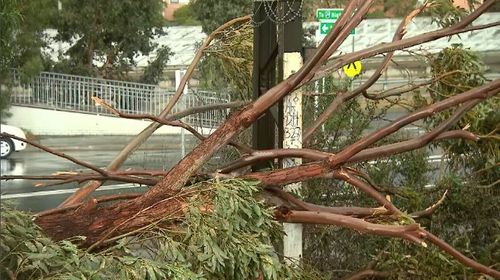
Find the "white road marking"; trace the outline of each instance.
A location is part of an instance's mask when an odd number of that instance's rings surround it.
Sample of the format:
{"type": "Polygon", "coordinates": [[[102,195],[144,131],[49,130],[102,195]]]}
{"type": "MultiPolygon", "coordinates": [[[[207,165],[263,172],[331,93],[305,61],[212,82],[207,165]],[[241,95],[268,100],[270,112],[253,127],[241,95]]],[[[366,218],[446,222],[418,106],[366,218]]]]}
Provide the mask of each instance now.
{"type": "MultiPolygon", "coordinates": [[[[63,194],[67,194],[76,192],[79,188],[75,188],[71,189],[54,190],[46,191],[42,191],[25,193],[13,194],[0,195],[1,200],[11,199],[15,199],[33,197],[46,196],[63,194]]],[[[129,189],[140,188],[140,185],[130,184],[120,184],[118,185],[103,186],[96,190],[99,191],[116,190],[121,189],[129,189]]]]}

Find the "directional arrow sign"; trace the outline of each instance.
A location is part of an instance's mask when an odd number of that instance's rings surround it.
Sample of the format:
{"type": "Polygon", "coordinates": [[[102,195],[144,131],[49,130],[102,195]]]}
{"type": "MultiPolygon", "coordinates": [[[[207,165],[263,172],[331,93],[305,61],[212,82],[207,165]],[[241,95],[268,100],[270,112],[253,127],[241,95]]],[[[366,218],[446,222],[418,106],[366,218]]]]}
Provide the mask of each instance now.
{"type": "MultiPolygon", "coordinates": [[[[322,35],[327,35],[333,28],[334,27],[334,23],[332,22],[320,22],[319,28],[321,36],[322,35]]],[[[355,34],[355,29],[353,29],[350,34],[353,35],[355,34]]]]}
{"type": "Polygon", "coordinates": [[[343,67],[344,72],[348,77],[352,78],[360,74],[360,73],[362,69],[362,65],[360,61],[356,61],[344,66],[343,67]]]}
{"type": "Polygon", "coordinates": [[[325,35],[329,33],[333,27],[334,23],[328,22],[320,22],[320,33],[321,35],[325,35]]]}

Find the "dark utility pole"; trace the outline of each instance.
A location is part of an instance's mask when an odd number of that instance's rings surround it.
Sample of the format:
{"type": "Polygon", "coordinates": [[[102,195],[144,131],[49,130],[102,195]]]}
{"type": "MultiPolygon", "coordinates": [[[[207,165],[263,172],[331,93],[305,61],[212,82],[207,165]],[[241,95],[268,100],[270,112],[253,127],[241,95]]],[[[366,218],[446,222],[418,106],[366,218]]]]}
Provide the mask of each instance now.
{"type": "MultiPolygon", "coordinates": [[[[302,52],[302,33],[301,0],[254,0],[254,23],[255,21],[254,33],[253,96],[257,98],[266,92],[280,81],[283,80],[283,52],[302,52]]],[[[272,149],[282,147],[283,137],[283,116],[282,103],[271,108],[271,109],[253,125],[253,147],[256,149],[272,149]]],[[[254,169],[267,168],[271,166],[268,162],[260,165],[254,166],[254,169]]]]}

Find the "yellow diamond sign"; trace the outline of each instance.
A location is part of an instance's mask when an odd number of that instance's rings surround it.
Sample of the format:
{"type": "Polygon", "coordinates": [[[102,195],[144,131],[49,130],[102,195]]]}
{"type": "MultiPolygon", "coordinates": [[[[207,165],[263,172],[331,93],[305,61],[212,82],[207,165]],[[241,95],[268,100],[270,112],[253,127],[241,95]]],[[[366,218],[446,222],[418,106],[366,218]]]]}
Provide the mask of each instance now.
{"type": "Polygon", "coordinates": [[[343,65],[343,70],[346,75],[351,78],[355,77],[356,76],[361,73],[362,67],[361,63],[360,61],[356,61],[354,62],[353,62],[344,66],[343,65]]]}

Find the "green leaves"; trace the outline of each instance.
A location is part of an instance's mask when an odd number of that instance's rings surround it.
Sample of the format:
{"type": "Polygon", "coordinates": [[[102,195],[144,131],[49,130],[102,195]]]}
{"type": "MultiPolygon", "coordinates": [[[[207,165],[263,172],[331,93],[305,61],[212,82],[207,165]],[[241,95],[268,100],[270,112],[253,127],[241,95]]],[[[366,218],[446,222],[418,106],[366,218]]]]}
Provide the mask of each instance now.
{"type": "MultiPolygon", "coordinates": [[[[280,231],[277,223],[273,221],[271,213],[260,203],[254,199],[254,195],[257,190],[254,182],[248,182],[240,180],[230,180],[226,181],[212,181],[209,187],[213,188],[205,199],[196,198],[191,201],[183,226],[189,229],[189,235],[175,237],[174,241],[183,237],[181,246],[184,246],[183,255],[197,270],[205,271],[204,275],[210,279],[256,279],[263,266],[262,260],[264,256],[269,256],[272,251],[271,240],[271,234],[278,234],[280,231]],[[209,207],[209,213],[203,213],[209,207]],[[211,203],[209,197],[213,198],[211,203]]],[[[279,270],[277,266],[274,273],[279,274],[279,270]]],[[[279,262],[276,258],[273,262],[279,262]]]]}
{"type": "Polygon", "coordinates": [[[204,56],[200,63],[201,82],[203,86],[210,89],[227,90],[233,94],[232,99],[236,99],[247,100],[251,99],[252,86],[253,52],[253,28],[249,23],[242,26],[236,26],[218,35],[205,52],[204,56]]]}
{"type": "MultiPolygon", "coordinates": [[[[459,22],[462,18],[468,14],[467,10],[463,8],[456,6],[452,0],[434,0],[428,11],[432,19],[432,22],[436,22],[442,27],[448,27],[459,22]]],[[[471,4],[477,3],[477,1],[473,0],[471,4]]]]}
{"type": "MultiPolygon", "coordinates": [[[[480,142],[463,141],[445,141],[440,143],[441,147],[446,151],[454,170],[461,172],[465,169],[473,172],[493,166],[500,161],[499,142],[499,133],[500,114],[498,110],[500,103],[500,97],[492,97],[478,104],[461,119],[453,129],[461,129],[466,127],[481,138],[480,142]]],[[[428,88],[432,101],[439,101],[484,84],[486,80],[484,73],[485,66],[477,54],[459,45],[455,45],[442,50],[432,61],[432,73],[436,81],[428,88]]],[[[499,179],[498,173],[491,169],[475,179],[484,184],[489,184],[499,179]]],[[[427,124],[434,126],[440,123],[451,115],[453,110],[448,111],[438,114],[427,120],[427,124]]]]}
{"type": "MultiPolygon", "coordinates": [[[[140,53],[147,56],[156,46],[151,40],[155,36],[162,33],[164,22],[161,12],[163,7],[162,0],[151,0],[137,1],[133,0],[119,1],[115,0],[85,1],[61,0],[63,9],[58,12],[57,16],[52,18],[52,23],[58,31],[57,39],[67,42],[71,42],[72,47],[65,53],[71,58],[59,62],[54,67],[67,73],[96,75],[99,70],[100,75],[106,78],[119,78],[125,73],[127,69],[135,64],[134,58],[140,53]],[[105,65],[99,69],[94,64],[94,57],[100,57],[105,61],[105,65]]],[[[161,57],[160,66],[165,59],[161,57]]]]}
{"type": "Polygon", "coordinates": [[[196,279],[258,279],[261,275],[266,279],[318,279],[318,277],[306,277],[299,268],[292,268],[282,264],[274,252],[272,241],[282,236],[280,225],[274,221],[271,211],[255,199],[258,182],[238,180],[214,180],[196,184],[190,187],[190,191],[196,193],[189,202],[185,218],[171,227],[150,228],[141,232],[136,236],[121,239],[113,246],[99,253],[90,254],[80,249],[69,240],[54,243],[49,239],[33,224],[30,215],[2,206],[0,245],[1,258],[0,265],[0,278],[6,278],[10,273],[19,279],[196,279]]]}
{"type": "Polygon", "coordinates": [[[234,18],[248,14],[250,14],[252,10],[252,0],[223,0],[225,1],[217,0],[192,0],[190,5],[196,18],[200,21],[204,32],[210,33],[224,23],[234,18]]]}
{"type": "Polygon", "coordinates": [[[170,56],[173,54],[168,47],[164,46],[159,48],[156,52],[156,58],[148,64],[143,73],[142,82],[147,83],[153,84],[157,84],[160,80],[162,73],[163,75],[163,70],[167,65],[170,56]]]}

